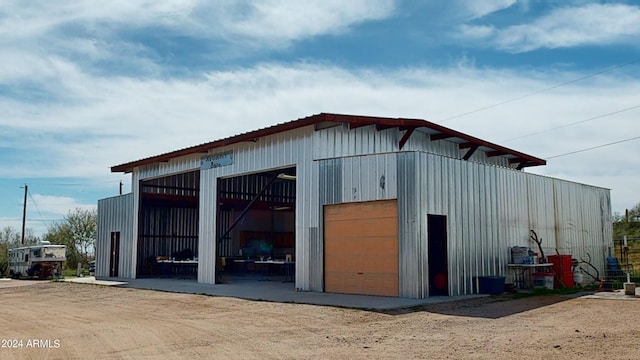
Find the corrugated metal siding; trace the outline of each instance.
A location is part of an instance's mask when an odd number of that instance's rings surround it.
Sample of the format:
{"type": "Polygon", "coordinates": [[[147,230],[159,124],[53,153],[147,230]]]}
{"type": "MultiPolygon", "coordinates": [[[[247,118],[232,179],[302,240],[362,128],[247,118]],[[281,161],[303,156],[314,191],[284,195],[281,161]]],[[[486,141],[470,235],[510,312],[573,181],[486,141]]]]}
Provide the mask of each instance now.
{"type": "Polygon", "coordinates": [[[111,234],[113,232],[120,232],[120,242],[119,265],[118,271],[121,278],[135,278],[135,265],[132,261],[135,255],[131,253],[135,247],[136,240],[133,225],[134,197],[131,193],[125,195],[103,199],[98,201],[98,228],[96,243],[96,277],[109,277],[111,234]]]}
{"type": "Polygon", "coordinates": [[[342,183],[343,175],[342,164],[343,160],[339,158],[321,161],[318,163],[319,167],[319,223],[322,224],[319,228],[318,238],[320,245],[315,261],[319,264],[317,268],[321,270],[319,275],[320,279],[315,279],[320,281],[320,288],[324,290],[324,215],[323,206],[329,204],[336,204],[341,202],[343,197],[343,187],[342,183]]]}
{"type": "Polygon", "coordinates": [[[421,175],[425,169],[420,168],[415,152],[397,153],[398,230],[399,234],[398,242],[399,252],[399,297],[422,298],[427,297],[428,283],[426,264],[427,260],[426,239],[424,232],[424,224],[427,217],[422,218],[420,207],[422,189],[418,186],[421,175]]]}
{"type": "Polygon", "coordinates": [[[159,177],[164,177],[171,174],[179,174],[199,169],[200,165],[200,161],[202,154],[195,154],[172,159],[167,162],[159,163],[135,169],[135,173],[140,181],[159,177]]]}
{"type": "Polygon", "coordinates": [[[320,205],[367,201],[397,199],[397,162],[395,153],[374,155],[346,157],[319,161],[319,179],[320,183],[319,192],[320,205]]]}
{"type": "Polygon", "coordinates": [[[595,265],[603,272],[605,252],[611,242],[610,199],[608,190],[477,163],[461,161],[431,154],[418,153],[417,167],[412,168],[411,154],[399,154],[399,213],[401,225],[401,296],[422,297],[428,287],[426,269],[426,229],[424,223],[427,214],[447,215],[448,228],[449,276],[449,295],[470,294],[477,290],[474,283],[475,277],[486,275],[508,275],[506,266],[509,261],[509,248],[513,246],[528,246],[537,251],[537,246],[529,239],[529,231],[533,228],[543,240],[543,249],[546,255],[554,254],[556,247],[561,254],[572,254],[574,258],[579,258],[588,250],[595,265]],[[413,170],[419,173],[417,187],[412,191],[413,170]],[[411,197],[419,198],[417,211],[411,197]],[[414,220],[421,225],[413,229],[414,220]],[[414,251],[424,255],[416,257],[414,251]]]}

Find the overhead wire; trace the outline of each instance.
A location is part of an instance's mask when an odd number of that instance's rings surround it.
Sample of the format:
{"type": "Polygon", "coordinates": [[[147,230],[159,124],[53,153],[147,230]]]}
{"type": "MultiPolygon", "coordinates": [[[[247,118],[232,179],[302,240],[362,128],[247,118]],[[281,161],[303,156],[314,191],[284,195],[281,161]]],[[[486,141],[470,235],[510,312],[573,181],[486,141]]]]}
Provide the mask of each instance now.
{"type": "Polygon", "coordinates": [[[28,194],[33,204],[37,211],[40,216],[40,217],[43,222],[45,221],[43,216],[42,215],[36,202],[31,193],[31,191],[28,191],[28,194]]]}
{"type": "Polygon", "coordinates": [[[538,90],[519,96],[486,106],[482,107],[457,115],[434,122],[441,123],[445,122],[479,112],[500,106],[509,103],[513,102],[535,95],[555,89],[568,85],[615,70],[627,66],[640,62],[640,57],[626,63],[618,64],[590,74],[571,80],[545,88],[538,90]]]}
{"type": "Polygon", "coordinates": [[[507,142],[532,136],[537,135],[559,129],[579,124],[598,119],[606,117],[628,111],[635,109],[640,108],[640,105],[634,106],[619,110],[589,118],[587,119],[574,122],[558,126],[535,132],[530,133],[519,136],[501,141],[502,142],[507,142]]]}
{"type": "Polygon", "coordinates": [[[596,146],[583,149],[570,152],[562,154],[546,157],[546,160],[565,156],[574,154],[605,147],[618,144],[635,140],[640,139],[640,135],[635,137],[626,139],[609,143],[596,146]]]}

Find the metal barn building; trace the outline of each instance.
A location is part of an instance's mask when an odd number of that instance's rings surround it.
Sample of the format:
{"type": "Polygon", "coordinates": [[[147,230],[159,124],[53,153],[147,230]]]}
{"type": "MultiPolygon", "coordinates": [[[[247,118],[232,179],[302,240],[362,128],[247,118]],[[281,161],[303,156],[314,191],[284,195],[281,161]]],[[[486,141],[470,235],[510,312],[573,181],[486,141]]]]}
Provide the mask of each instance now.
{"type": "Polygon", "coordinates": [[[111,172],[132,173],[132,193],[98,201],[97,278],[135,278],[167,275],[164,262],[181,263],[199,283],[217,284],[225,273],[256,271],[258,261],[291,265],[292,290],[423,298],[436,295],[458,295],[478,293],[477,277],[498,275],[509,277],[510,247],[535,245],[529,240],[530,230],[536,230],[546,254],[570,254],[577,259],[590,255],[594,266],[604,273],[605,259],[612,244],[610,190],[523,172],[526,167],[545,165],[545,160],[482,140],[424,120],[386,118],[323,113],[112,167],[111,172]]]}

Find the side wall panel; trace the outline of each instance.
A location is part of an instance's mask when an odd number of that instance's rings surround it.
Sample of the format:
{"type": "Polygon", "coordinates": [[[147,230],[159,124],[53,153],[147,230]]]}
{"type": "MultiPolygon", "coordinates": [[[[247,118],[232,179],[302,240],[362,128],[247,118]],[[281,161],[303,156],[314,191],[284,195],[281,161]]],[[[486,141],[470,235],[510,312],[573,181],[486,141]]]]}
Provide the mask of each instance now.
{"type": "Polygon", "coordinates": [[[103,199],[98,201],[98,230],[96,242],[96,277],[109,277],[111,232],[120,232],[120,242],[119,265],[118,272],[120,278],[135,278],[135,265],[134,261],[135,257],[136,239],[133,224],[134,217],[133,214],[134,209],[133,194],[131,193],[125,195],[103,199]]]}
{"type": "Polygon", "coordinates": [[[418,297],[427,290],[425,266],[428,256],[424,242],[426,231],[425,219],[427,214],[446,215],[448,228],[449,292],[451,296],[477,292],[476,276],[495,275],[511,276],[506,267],[510,260],[509,248],[515,246],[526,246],[537,252],[537,245],[530,239],[530,230],[534,230],[541,239],[544,255],[559,254],[570,254],[577,259],[586,258],[588,252],[594,265],[602,272],[605,267],[604,261],[608,248],[612,246],[611,233],[610,190],[477,163],[461,161],[431,154],[417,153],[418,186],[413,190],[410,161],[405,165],[400,161],[398,173],[404,178],[399,183],[399,208],[400,216],[405,227],[405,238],[401,240],[401,263],[410,264],[410,268],[402,270],[401,274],[416,278],[402,283],[415,288],[405,288],[401,296],[418,297]],[[413,215],[412,195],[420,200],[413,215]],[[422,259],[415,259],[414,251],[420,251],[422,259]],[[415,221],[422,224],[415,230],[411,229],[415,221]],[[414,240],[408,239],[413,234],[419,234],[419,238],[414,240]],[[419,286],[413,285],[414,280],[419,282],[419,286]],[[403,245],[409,250],[403,252],[403,245]]]}

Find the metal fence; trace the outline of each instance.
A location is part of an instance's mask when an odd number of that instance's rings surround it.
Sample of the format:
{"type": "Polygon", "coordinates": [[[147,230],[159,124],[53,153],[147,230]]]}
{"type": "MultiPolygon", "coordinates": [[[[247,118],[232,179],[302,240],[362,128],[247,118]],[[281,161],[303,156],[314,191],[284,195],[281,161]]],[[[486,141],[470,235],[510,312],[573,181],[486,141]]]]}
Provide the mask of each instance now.
{"type": "Polygon", "coordinates": [[[626,245],[624,238],[618,238],[614,239],[614,251],[609,255],[617,260],[612,259],[608,260],[606,278],[609,280],[615,280],[626,281],[627,271],[629,272],[630,276],[636,278],[640,277],[640,238],[626,238],[626,245]]]}

